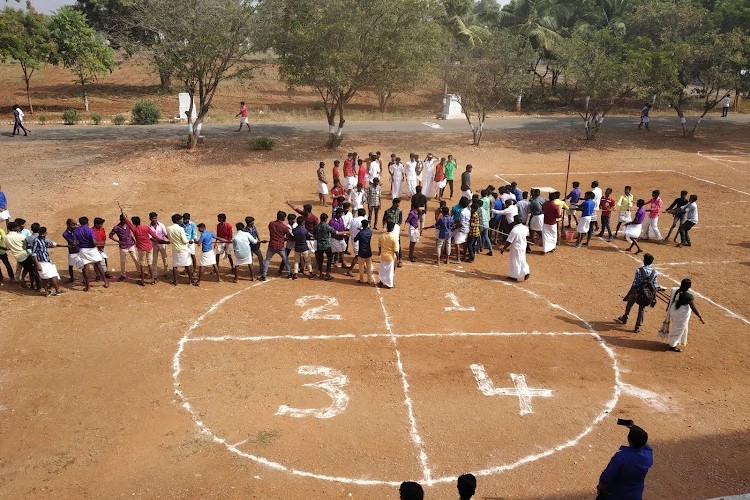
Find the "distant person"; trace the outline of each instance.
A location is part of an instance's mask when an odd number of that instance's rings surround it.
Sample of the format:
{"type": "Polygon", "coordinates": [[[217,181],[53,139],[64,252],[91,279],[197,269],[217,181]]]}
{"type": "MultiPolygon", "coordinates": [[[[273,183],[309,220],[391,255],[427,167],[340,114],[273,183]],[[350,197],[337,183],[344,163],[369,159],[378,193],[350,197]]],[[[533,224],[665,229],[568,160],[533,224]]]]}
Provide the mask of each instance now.
{"type": "Polygon", "coordinates": [[[632,425],[628,434],[628,446],[621,446],[611,459],[609,463],[602,473],[597,488],[599,494],[597,499],[606,500],[642,500],[645,486],[645,478],[653,462],[652,449],[647,445],[648,435],[642,428],[632,425]]]}
{"type": "MultiPolygon", "coordinates": [[[[386,288],[390,289],[394,287],[394,283],[395,265],[398,260],[398,255],[400,250],[400,246],[397,227],[392,220],[386,220],[386,231],[379,236],[379,244],[381,251],[381,258],[379,266],[379,281],[378,286],[382,288],[386,288]]],[[[405,497],[408,498],[423,498],[421,497],[405,497]]]]}
{"type": "Polygon", "coordinates": [[[641,119],[638,127],[639,129],[644,125],[647,130],[650,130],[649,127],[650,118],[649,117],[650,110],[652,106],[650,103],[645,103],[641,111],[641,119]]]}
{"type": "Polygon", "coordinates": [[[633,305],[638,304],[638,312],[634,332],[639,334],[644,317],[645,307],[651,304],[655,304],[656,290],[658,289],[657,280],[658,274],[652,267],[655,258],[649,253],[645,253],[643,260],[643,266],[636,270],[634,278],[631,286],[623,301],[626,301],[626,306],[625,313],[616,319],[623,325],[627,324],[628,318],[633,305]],[[651,299],[647,296],[651,292],[651,299]]]}
{"type": "Polygon", "coordinates": [[[634,204],[634,197],[631,191],[631,186],[625,186],[623,194],[618,199],[616,205],[618,209],[618,223],[616,227],[614,237],[617,238],[617,235],[623,223],[627,223],[633,221],[630,212],[634,204]]]}
{"type": "Polygon", "coordinates": [[[14,118],[13,136],[20,135],[20,130],[24,130],[24,136],[28,136],[31,132],[27,129],[25,127],[23,122],[24,114],[20,107],[16,104],[12,106],[14,118]]]}
{"type": "Polygon", "coordinates": [[[325,170],[325,163],[321,161],[317,170],[318,189],[319,199],[322,206],[327,206],[326,200],[326,196],[329,192],[325,170]]]}
{"type": "Polygon", "coordinates": [[[673,288],[671,294],[667,307],[667,311],[665,319],[659,332],[659,338],[663,339],[668,337],[669,344],[668,351],[681,352],[679,345],[686,345],[688,338],[688,326],[691,314],[695,312],[702,324],[706,324],[694,304],[694,297],[689,291],[693,282],[689,279],[683,279],[679,287],[673,288]]]}
{"type": "Polygon", "coordinates": [[[663,200],[661,199],[659,190],[654,190],[652,193],[652,198],[646,201],[646,205],[649,205],[649,214],[648,218],[645,222],[642,230],[641,239],[650,241],[652,233],[656,242],[662,243],[663,239],[658,227],[658,223],[662,205],[663,205],[663,200]]]}
{"type": "Polygon", "coordinates": [[[445,176],[447,184],[450,190],[449,199],[452,199],[454,194],[454,172],[457,167],[457,163],[452,155],[448,155],[447,161],[444,165],[445,176]]]}
{"type": "Polygon", "coordinates": [[[418,483],[410,481],[402,482],[399,488],[400,500],[424,500],[424,492],[422,487],[418,483]]]}
{"type": "Polygon", "coordinates": [[[728,94],[724,96],[723,100],[722,113],[722,117],[727,117],[730,108],[731,102],[731,98],[730,94],[728,94]]]}
{"type": "Polygon", "coordinates": [[[515,216],[514,224],[507,237],[504,247],[501,248],[501,255],[510,247],[509,270],[508,277],[519,282],[527,280],[530,275],[530,269],[526,259],[527,240],[529,235],[529,231],[528,227],[522,224],[519,216],[515,216]]]}
{"type": "Polygon", "coordinates": [[[474,496],[476,489],[476,477],[472,474],[464,474],[458,477],[457,483],[457,487],[459,495],[459,500],[470,500],[474,496]]]}
{"type": "Polygon", "coordinates": [[[643,227],[643,223],[646,217],[645,202],[642,198],[637,201],[637,210],[635,214],[634,219],[630,222],[625,223],[623,230],[625,240],[631,243],[627,250],[629,253],[635,246],[636,250],[635,255],[641,254],[642,250],[636,241],[641,237],[643,227]]]}
{"type": "Polygon", "coordinates": [[[250,133],[251,129],[249,124],[248,113],[248,109],[245,102],[241,100],[240,105],[240,112],[235,117],[240,117],[240,123],[239,128],[236,132],[241,132],[244,124],[250,133]]]}
{"type": "Polygon", "coordinates": [[[615,200],[611,196],[613,191],[612,188],[606,188],[604,195],[603,195],[599,204],[599,208],[601,211],[601,229],[598,235],[599,237],[603,237],[605,230],[608,232],[608,237],[607,241],[612,241],[612,231],[610,225],[610,220],[612,208],[615,206],[615,200]]]}
{"type": "Polygon", "coordinates": [[[470,200],[472,198],[471,179],[471,173],[473,169],[472,164],[467,164],[465,171],[461,175],[461,196],[466,198],[470,200]]]}
{"type": "Polygon", "coordinates": [[[673,215],[673,221],[665,239],[665,240],[669,240],[671,234],[674,229],[677,228],[673,241],[676,243],[679,233],[679,227],[685,220],[685,213],[680,211],[680,209],[689,203],[688,198],[688,191],[684,190],[680,192],[680,197],[677,198],[667,207],[666,212],[673,215]]]}
{"type": "Polygon", "coordinates": [[[689,196],[688,204],[682,207],[679,211],[685,215],[685,221],[680,225],[679,232],[680,238],[681,240],[677,247],[687,246],[691,246],[691,240],[688,232],[698,223],[698,208],[697,204],[698,196],[693,194],[689,196]]]}

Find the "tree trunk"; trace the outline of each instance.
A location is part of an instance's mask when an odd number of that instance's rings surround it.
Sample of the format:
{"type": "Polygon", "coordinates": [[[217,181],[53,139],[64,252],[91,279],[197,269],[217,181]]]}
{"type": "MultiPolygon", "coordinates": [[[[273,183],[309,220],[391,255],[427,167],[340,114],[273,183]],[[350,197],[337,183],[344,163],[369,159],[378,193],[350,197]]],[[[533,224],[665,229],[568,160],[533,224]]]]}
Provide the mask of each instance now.
{"type": "Polygon", "coordinates": [[[160,87],[159,87],[162,92],[167,92],[171,90],[172,84],[171,80],[172,72],[168,70],[159,68],[159,73],[160,83],[160,87]]]}
{"type": "Polygon", "coordinates": [[[388,91],[382,90],[378,92],[379,106],[379,110],[382,114],[386,112],[387,104],[391,98],[392,92],[388,90],[388,91]]]}
{"type": "Polygon", "coordinates": [[[561,73],[561,70],[557,69],[553,69],[552,74],[552,88],[556,87],[561,73]]]}
{"type": "Polygon", "coordinates": [[[516,112],[521,113],[522,111],[522,104],[523,92],[520,92],[517,98],[516,103],[516,112]]]}
{"type": "Polygon", "coordinates": [[[83,98],[84,102],[85,111],[88,112],[89,112],[89,102],[87,94],[84,92],[83,98]]]}
{"type": "Polygon", "coordinates": [[[486,113],[482,112],[478,114],[478,120],[479,124],[478,125],[477,130],[474,135],[474,145],[479,146],[482,138],[483,132],[483,125],[486,118],[486,113]]]}
{"type": "Polygon", "coordinates": [[[30,95],[30,85],[29,83],[30,77],[26,78],[25,79],[26,89],[27,101],[29,109],[29,113],[32,114],[34,113],[30,95]]]}

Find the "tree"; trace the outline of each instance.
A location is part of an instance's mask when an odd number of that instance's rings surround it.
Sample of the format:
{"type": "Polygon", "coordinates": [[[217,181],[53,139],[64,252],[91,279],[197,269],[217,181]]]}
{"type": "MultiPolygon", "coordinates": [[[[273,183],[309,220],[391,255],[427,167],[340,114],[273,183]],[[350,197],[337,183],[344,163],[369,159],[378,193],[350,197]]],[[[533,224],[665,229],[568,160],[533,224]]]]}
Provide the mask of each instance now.
{"type": "Polygon", "coordinates": [[[632,94],[643,83],[649,64],[649,54],[645,48],[628,43],[615,29],[609,27],[590,33],[577,33],[562,43],[559,53],[566,81],[559,90],[561,97],[576,110],[583,120],[587,139],[593,139],[597,134],[607,112],[617,101],[632,94]]]}
{"type": "Polygon", "coordinates": [[[249,69],[240,65],[246,55],[252,51],[251,36],[253,32],[253,20],[255,9],[250,0],[214,0],[207,2],[200,0],[138,0],[134,5],[133,19],[139,29],[156,34],[152,46],[174,71],[174,76],[182,82],[191,99],[190,109],[187,114],[191,132],[188,138],[188,148],[193,148],[197,145],[201,125],[208,113],[217,88],[223,80],[248,74],[249,69]],[[193,104],[195,97],[199,98],[195,122],[192,122],[193,104]]]}
{"type": "Polygon", "coordinates": [[[527,83],[528,65],[533,49],[524,37],[514,36],[504,31],[498,31],[483,40],[481,44],[475,45],[459,63],[452,65],[449,71],[449,83],[459,94],[463,111],[471,129],[474,145],[479,145],[483,134],[483,127],[487,114],[505,102],[512,101],[527,83]]]}
{"type": "Polygon", "coordinates": [[[420,44],[430,45],[436,42],[430,35],[415,37],[404,32],[411,29],[423,33],[436,15],[436,4],[431,0],[267,0],[260,5],[261,23],[264,27],[263,46],[272,47],[279,56],[281,77],[291,86],[309,86],[315,89],[322,101],[329,128],[327,145],[333,149],[342,142],[346,104],[363,88],[382,82],[382,77],[407,50],[422,50],[420,44]]]}
{"type": "Polygon", "coordinates": [[[0,59],[4,61],[8,58],[18,61],[23,73],[28,104],[30,113],[34,113],[30,92],[30,81],[35,71],[49,62],[54,52],[54,45],[51,40],[47,17],[32,11],[22,11],[6,7],[0,14],[0,59]]]}
{"type": "Polygon", "coordinates": [[[87,24],[85,15],[71,7],[61,7],[52,17],[50,27],[51,38],[56,46],[56,52],[52,61],[61,63],[75,74],[77,83],[81,85],[81,89],[85,110],[90,110],[86,85],[97,80],[98,76],[112,71],[115,66],[114,52],[106,40],[87,24]]]}

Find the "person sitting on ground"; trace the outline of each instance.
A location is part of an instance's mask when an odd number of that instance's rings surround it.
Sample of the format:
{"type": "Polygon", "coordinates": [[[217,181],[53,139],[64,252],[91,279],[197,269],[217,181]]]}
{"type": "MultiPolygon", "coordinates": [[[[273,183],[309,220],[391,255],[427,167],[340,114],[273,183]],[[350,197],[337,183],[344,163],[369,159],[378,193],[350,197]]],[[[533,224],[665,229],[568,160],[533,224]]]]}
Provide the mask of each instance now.
{"type": "Polygon", "coordinates": [[[638,500],[642,499],[645,486],[645,479],[649,469],[653,464],[652,448],[647,445],[648,435],[644,429],[634,425],[630,428],[628,435],[628,446],[621,446],[611,459],[609,463],[602,473],[597,488],[599,494],[597,498],[612,500],[638,500]]]}
{"type": "Polygon", "coordinates": [[[459,495],[460,500],[470,500],[474,496],[476,489],[476,477],[472,474],[464,474],[458,477],[457,483],[457,487],[459,495]]]}
{"type": "Polygon", "coordinates": [[[410,481],[402,482],[399,488],[400,500],[424,500],[424,492],[422,487],[418,483],[410,481]]]}

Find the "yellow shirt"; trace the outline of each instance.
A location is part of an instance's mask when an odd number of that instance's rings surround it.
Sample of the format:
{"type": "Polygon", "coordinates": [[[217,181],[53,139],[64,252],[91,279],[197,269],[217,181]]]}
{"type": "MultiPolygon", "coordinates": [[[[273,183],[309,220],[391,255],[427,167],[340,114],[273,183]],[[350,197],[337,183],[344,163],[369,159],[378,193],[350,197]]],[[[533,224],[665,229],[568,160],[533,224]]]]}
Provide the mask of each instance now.
{"type": "MultiPolygon", "coordinates": [[[[0,229],[0,246],[5,246],[4,243],[4,239],[6,235],[6,233],[1,227],[0,229]]],[[[6,251],[1,249],[0,250],[0,255],[5,255],[6,253],[6,251]]]]}
{"type": "Polygon", "coordinates": [[[623,194],[619,198],[617,204],[618,207],[621,212],[629,212],[632,207],[633,207],[634,203],[634,198],[632,194],[628,195],[623,194]]]}
{"type": "MultiPolygon", "coordinates": [[[[560,213],[564,215],[565,214],[565,210],[569,210],[569,206],[565,201],[560,199],[557,199],[552,202],[560,208],[560,213]]],[[[562,217],[559,217],[556,219],[558,222],[562,220],[562,217]]]]}
{"type": "Polygon", "coordinates": [[[381,260],[389,262],[394,260],[399,249],[399,240],[397,234],[393,233],[382,233],[379,238],[379,244],[381,251],[381,260]]]}
{"type": "Polygon", "coordinates": [[[188,252],[188,246],[187,248],[188,241],[184,229],[178,224],[172,224],[166,228],[166,233],[167,239],[171,242],[174,252],[188,252]]]}

